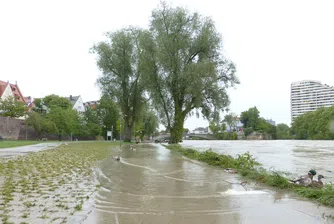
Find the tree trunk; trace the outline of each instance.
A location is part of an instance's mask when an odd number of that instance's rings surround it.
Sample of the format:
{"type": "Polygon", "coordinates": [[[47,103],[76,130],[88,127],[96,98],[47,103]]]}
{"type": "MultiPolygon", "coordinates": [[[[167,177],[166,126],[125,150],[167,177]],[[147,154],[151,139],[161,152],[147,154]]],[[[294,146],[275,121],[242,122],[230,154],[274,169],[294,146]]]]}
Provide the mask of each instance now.
{"type": "Polygon", "coordinates": [[[132,134],[131,128],[132,129],[129,125],[125,124],[124,131],[124,142],[131,142],[132,134]]]}
{"type": "Polygon", "coordinates": [[[182,141],[183,134],[184,116],[182,116],[182,112],[178,112],[180,113],[176,113],[175,120],[174,119],[174,124],[170,131],[170,139],[169,143],[172,144],[176,144],[182,141]]]}

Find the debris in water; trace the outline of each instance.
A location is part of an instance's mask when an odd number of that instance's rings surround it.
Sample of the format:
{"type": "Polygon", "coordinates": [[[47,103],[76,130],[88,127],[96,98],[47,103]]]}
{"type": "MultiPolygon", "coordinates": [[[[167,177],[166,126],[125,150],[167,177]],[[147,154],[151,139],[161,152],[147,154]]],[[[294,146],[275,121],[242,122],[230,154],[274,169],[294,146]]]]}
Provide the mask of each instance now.
{"type": "Polygon", "coordinates": [[[224,172],[236,174],[234,173],[238,173],[238,171],[231,168],[227,168],[223,170],[225,171],[224,172]]]}

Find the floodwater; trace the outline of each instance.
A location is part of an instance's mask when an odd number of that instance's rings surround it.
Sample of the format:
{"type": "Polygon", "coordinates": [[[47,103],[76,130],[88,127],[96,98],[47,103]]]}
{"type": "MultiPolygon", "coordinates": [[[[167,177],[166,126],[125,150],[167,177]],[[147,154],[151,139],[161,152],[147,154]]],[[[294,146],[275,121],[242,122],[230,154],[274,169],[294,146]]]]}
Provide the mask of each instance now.
{"type": "Polygon", "coordinates": [[[0,151],[0,158],[5,158],[22,155],[33,152],[36,152],[49,149],[54,148],[58,146],[63,143],[51,142],[53,143],[41,143],[34,145],[29,145],[17,147],[7,148],[1,148],[0,151]]]}
{"type": "Polygon", "coordinates": [[[215,152],[222,154],[229,154],[233,156],[249,151],[266,169],[273,169],[290,173],[291,177],[307,174],[308,170],[315,169],[317,173],[325,176],[324,182],[334,182],[334,168],[333,164],[334,160],[334,141],[299,141],[287,140],[265,141],[193,141],[189,140],[182,143],[183,146],[193,148],[200,150],[206,150],[210,148],[215,152]]]}
{"type": "MultiPolygon", "coordinates": [[[[120,156],[121,160],[117,161],[111,156],[99,165],[100,172],[98,179],[101,185],[100,189],[97,193],[94,208],[84,223],[102,223],[129,224],[134,223],[153,224],[182,223],[187,224],[206,223],[211,224],[226,223],[230,224],[239,223],[311,223],[334,223],[333,219],[327,217],[334,214],[333,209],[320,206],[312,202],[301,199],[294,195],[288,194],[263,186],[257,186],[253,183],[249,183],[244,186],[239,185],[243,180],[239,179],[238,175],[225,173],[220,169],[183,158],[169,151],[159,144],[133,145],[137,149],[133,152],[129,146],[122,146],[122,150],[113,148],[113,156],[120,156]]],[[[202,142],[193,142],[189,143],[185,142],[183,144],[197,145],[200,149],[202,142]]],[[[257,145],[266,144],[262,142],[257,145]]],[[[269,157],[274,156],[267,153],[269,157]]],[[[219,145],[224,143],[215,143],[219,145]]]]}

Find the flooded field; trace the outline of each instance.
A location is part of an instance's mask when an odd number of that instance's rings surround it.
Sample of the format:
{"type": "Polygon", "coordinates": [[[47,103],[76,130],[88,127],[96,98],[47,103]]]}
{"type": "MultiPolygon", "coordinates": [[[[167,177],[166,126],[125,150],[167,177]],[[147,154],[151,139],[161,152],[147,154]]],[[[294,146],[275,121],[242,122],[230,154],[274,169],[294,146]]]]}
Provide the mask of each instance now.
{"type": "Polygon", "coordinates": [[[111,152],[110,145],[103,142],[93,142],[91,143],[65,144],[53,149],[50,144],[43,144],[35,146],[24,147],[0,150],[1,157],[0,162],[0,223],[6,224],[13,223],[18,223],[22,224],[31,223],[82,223],[92,209],[93,200],[99,185],[96,179],[97,173],[96,162],[106,158],[111,152]]]}
{"type": "MultiPolygon", "coordinates": [[[[220,169],[186,159],[172,153],[159,144],[145,145],[135,145],[136,150],[130,150],[129,146],[123,146],[121,151],[118,147],[112,149],[112,155],[121,157],[121,161],[116,161],[111,155],[99,165],[100,171],[98,177],[101,186],[97,192],[93,210],[84,223],[159,223],[255,223],[334,223],[330,215],[334,215],[333,209],[320,206],[313,202],[303,200],[293,195],[249,183],[244,187],[239,184],[244,180],[239,179],[237,175],[225,173],[220,169]]],[[[253,153],[263,162],[262,154],[274,159],[275,155],[277,160],[281,160],[276,169],[288,169],[295,166],[290,164],[297,159],[285,154],[288,150],[283,148],[280,152],[288,158],[284,161],[277,156],[279,147],[273,149],[273,153],[253,153]]],[[[215,143],[216,148],[209,146],[210,142],[200,141],[191,141],[182,143],[188,146],[192,145],[198,148],[213,148],[217,150],[224,144],[238,144],[239,142],[228,143],[224,142],[215,143]]],[[[313,158],[306,157],[304,168],[308,170],[309,161],[313,158]]],[[[259,143],[254,142],[254,148],[261,148],[260,144],[267,144],[267,142],[259,143]]],[[[247,145],[240,142],[239,151],[235,150],[236,154],[241,152],[242,144],[247,145]]],[[[302,152],[291,152],[298,155],[302,152]]],[[[302,166],[298,166],[294,172],[302,166]]]]}

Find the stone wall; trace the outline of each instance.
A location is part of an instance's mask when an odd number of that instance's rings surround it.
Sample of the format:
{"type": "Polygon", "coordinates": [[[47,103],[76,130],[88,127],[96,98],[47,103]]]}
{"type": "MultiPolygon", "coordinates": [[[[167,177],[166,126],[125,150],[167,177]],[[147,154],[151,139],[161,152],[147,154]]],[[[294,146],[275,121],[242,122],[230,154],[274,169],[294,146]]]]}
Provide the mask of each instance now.
{"type": "MultiPolygon", "coordinates": [[[[0,136],[1,136],[7,139],[14,140],[38,140],[37,135],[33,128],[25,126],[23,120],[22,120],[6,117],[0,117],[0,136]]],[[[95,136],[77,136],[73,135],[72,138],[74,139],[83,140],[95,140],[95,136]]],[[[46,138],[49,140],[59,140],[59,136],[56,134],[48,134],[41,137],[46,138]]],[[[61,135],[61,140],[65,141],[69,141],[72,137],[70,135],[63,135],[62,137],[61,135]]]]}
{"type": "Polygon", "coordinates": [[[18,139],[18,138],[23,121],[16,119],[15,119],[8,117],[0,117],[0,136],[1,136],[7,139],[11,139],[15,140],[18,139]]]}

